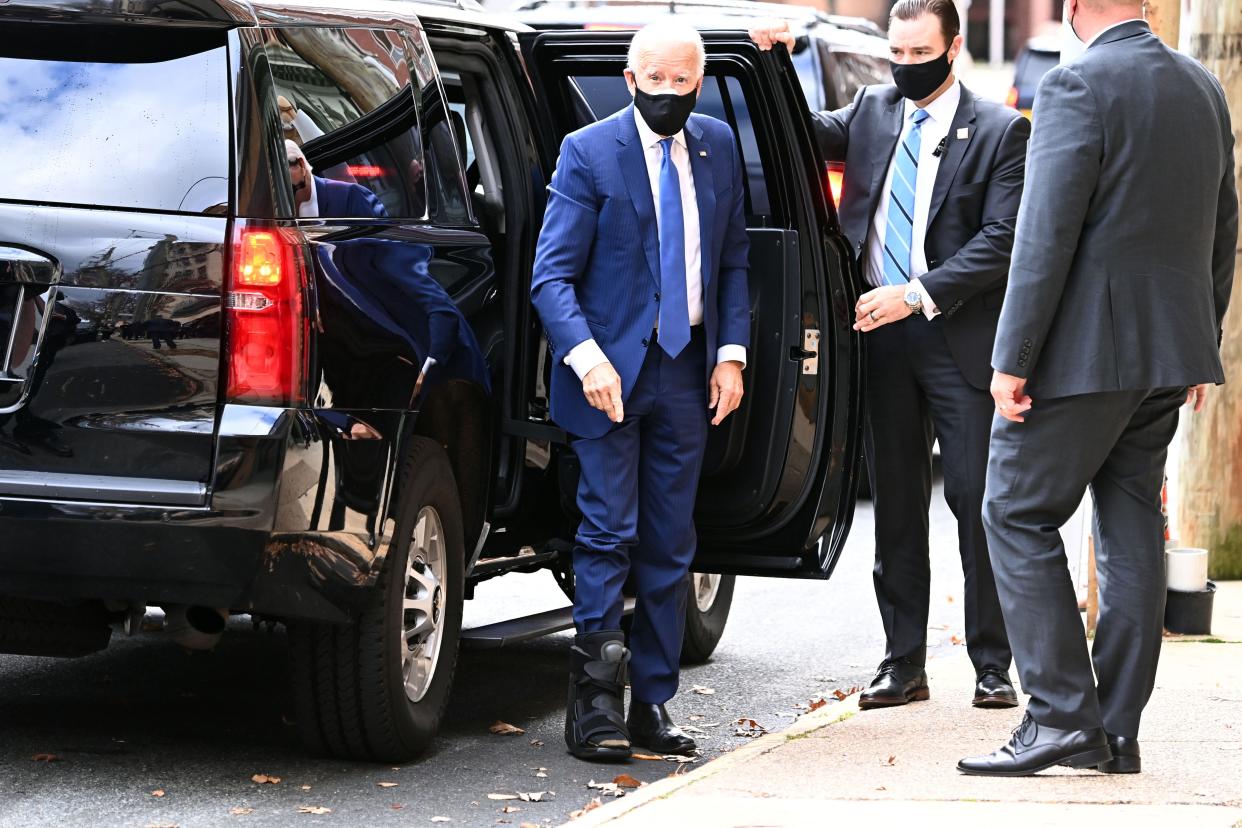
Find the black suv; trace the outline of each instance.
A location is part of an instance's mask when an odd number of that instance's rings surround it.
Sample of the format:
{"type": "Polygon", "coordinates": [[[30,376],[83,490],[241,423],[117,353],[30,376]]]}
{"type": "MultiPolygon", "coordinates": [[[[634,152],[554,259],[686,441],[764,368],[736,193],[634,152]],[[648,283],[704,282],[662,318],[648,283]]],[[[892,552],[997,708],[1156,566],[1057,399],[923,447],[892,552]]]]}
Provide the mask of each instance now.
{"type": "MultiPolygon", "coordinates": [[[[0,652],[71,656],[105,648],[115,625],[132,632],[149,606],[163,607],[169,634],[188,646],[210,646],[232,612],[287,625],[297,726],[310,747],[341,756],[396,762],[426,748],[445,709],[460,640],[491,647],[571,626],[567,610],[462,631],[462,606],[478,582],[508,572],[550,569],[570,594],[576,464],[563,432],[547,416],[548,346],[528,300],[534,246],[561,135],[629,103],[621,73],[628,36],[616,33],[535,33],[469,5],[361,0],[349,3],[134,0],[13,0],[0,7],[0,137],[11,160],[0,198],[0,652]]],[[[761,54],[742,32],[708,32],[709,71],[698,109],[731,123],[745,161],[754,340],[743,408],[712,434],[696,512],[701,541],[684,657],[706,659],[722,631],[736,573],[825,579],[832,572],[852,515],[859,450],[859,340],[850,327],[855,292],[850,252],[830,202],[798,78],[786,54],[761,54]]]]}

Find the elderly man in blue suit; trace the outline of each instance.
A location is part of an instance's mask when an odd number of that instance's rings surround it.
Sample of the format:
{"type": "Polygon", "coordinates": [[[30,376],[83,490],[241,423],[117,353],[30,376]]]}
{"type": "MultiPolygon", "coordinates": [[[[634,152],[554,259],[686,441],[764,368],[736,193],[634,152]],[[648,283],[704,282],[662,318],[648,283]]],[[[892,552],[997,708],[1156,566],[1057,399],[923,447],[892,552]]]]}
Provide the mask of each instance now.
{"type": "Polygon", "coordinates": [[[313,168],[296,143],[286,138],[285,144],[294,196],[299,217],[366,218],[387,218],[387,213],[383,205],[373,192],[359,184],[334,180],[313,175],[313,168]]]}
{"type": "Polygon", "coordinates": [[[554,360],[551,384],[552,418],[569,432],[581,469],[577,500],[583,518],[574,545],[576,639],[572,648],[566,742],[574,756],[598,761],[629,758],[632,743],[662,753],[690,754],[697,745],[671,722],[663,704],[676,693],[689,568],[696,546],[693,510],[709,423],[719,425],[740,403],[749,336],[748,247],[744,218],[742,168],[730,128],[719,120],[692,114],[703,79],[706,53],[695,29],[666,19],[638,31],[631,44],[625,76],[635,104],[566,137],[552,182],[534,269],[531,297],[546,329],[554,360]],[[637,603],[628,652],[621,629],[622,587],[632,577],[637,603]],[[628,667],[632,696],[628,718],[622,702],[628,667]]]}

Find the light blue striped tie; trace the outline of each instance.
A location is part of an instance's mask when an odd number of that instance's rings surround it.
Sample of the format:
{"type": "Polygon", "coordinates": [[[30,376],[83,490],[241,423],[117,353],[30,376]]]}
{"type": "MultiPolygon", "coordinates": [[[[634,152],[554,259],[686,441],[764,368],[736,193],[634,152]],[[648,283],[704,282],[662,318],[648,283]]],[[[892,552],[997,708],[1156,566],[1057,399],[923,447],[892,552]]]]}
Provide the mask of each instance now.
{"type": "Polygon", "coordinates": [[[904,285],[910,280],[914,209],[921,138],[921,125],[929,116],[925,110],[917,108],[910,117],[913,125],[898,150],[890,194],[884,249],[885,256],[883,272],[886,285],[904,285]]]}

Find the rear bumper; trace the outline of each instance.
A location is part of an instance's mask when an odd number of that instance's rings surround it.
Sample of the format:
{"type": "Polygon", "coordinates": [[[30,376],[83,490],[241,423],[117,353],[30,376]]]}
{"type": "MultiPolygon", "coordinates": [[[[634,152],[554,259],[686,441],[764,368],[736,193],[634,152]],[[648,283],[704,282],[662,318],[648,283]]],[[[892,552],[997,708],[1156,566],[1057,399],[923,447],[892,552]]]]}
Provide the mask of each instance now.
{"type": "Polygon", "coordinates": [[[226,406],[218,446],[215,480],[208,507],[155,506],[131,503],[92,502],[6,496],[0,499],[0,594],[50,600],[103,600],[142,604],[197,604],[275,616],[342,622],[369,598],[378,573],[382,540],[349,520],[351,525],[320,531],[297,505],[323,501],[315,495],[330,475],[318,473],[332,455],[323,445],[334,441],[332,427],[325,428],[313,411],[226,406]]]}

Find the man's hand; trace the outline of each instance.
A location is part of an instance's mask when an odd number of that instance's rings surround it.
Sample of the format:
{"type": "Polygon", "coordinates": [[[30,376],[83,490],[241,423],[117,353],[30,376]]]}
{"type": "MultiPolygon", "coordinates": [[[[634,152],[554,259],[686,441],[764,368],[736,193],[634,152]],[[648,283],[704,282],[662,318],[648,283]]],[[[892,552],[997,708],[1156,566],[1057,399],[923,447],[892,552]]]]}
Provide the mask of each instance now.
{"type": "Polygon", "coordinates": [[[856,306],[856,321],[853,327],[856,331],[869,332],[890,323],[898,321],[912,315],[910,310],[904,299],[906,288],[902,286],[889,285],[874,289],[862,295],[856,306]]]}
{"type": "Polygon", "coordinates": [[[716,413],[711,422],[715,427],[739,407],[744,392],[742,374],[742,363],[735,361],[726,361],[717,364],[711,376],[709,409],[715,408],[716,413]]]}
{"type": "Polygon", "coordinates": [[[1193,405],[1193,412],[1198,413],[1204,409],[1208,393],[1209,386],[1206,383],[1189,387],[1186,402],[1187,405],[1193,405]]]}
{"type": "Polygon", "coordinates": [[[784,43],[791,55],[795,45],[795,38],[790,29],[788,21],[773,19],[760,20],[750,28],[749,35],[762,51],[770,50],[776,43],[784,43]]]}
{"type": "Polygon", "coordinates": [[[591,406],[605,413],[613,423],[620,423],[624,418],[620,378],[610,363],[604,362],[590,370],[583,380],[584,394],[591,406]]]}
{"type": "Polygon", "coordinates": [[[995,371],[991,386],[991,392],[1001,416],[1010,421],[1020,423],[1026,421],[1022,414],[1032,408],[1032,400],[1025,392],[1026,379],[995,371]]]}

